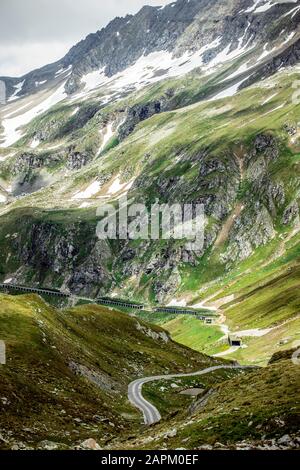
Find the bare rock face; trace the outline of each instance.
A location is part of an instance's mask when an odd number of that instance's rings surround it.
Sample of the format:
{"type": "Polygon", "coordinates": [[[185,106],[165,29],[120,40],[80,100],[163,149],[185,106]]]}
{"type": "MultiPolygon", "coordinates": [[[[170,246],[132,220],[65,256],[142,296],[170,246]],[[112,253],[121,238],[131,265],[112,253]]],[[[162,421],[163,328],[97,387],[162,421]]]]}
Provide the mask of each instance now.
{"type": "Polygon", "coordinates": [[[12,173],[12,174],[17,175],[17,174],[29,172],[31,170],[42,167],[44,162],[43,161],[42,157],[33,153],[31,153],[25,152],[18,156],[13,166],[12,173]]]}
{"type": "Polygon", "coordinates": [[[72,152],[69,153],[67,160],[67,168],[71,170],[78,170],[85,166],[91,159],[92,158],[88,154],[76,151],[72,152]]]}
{"type": "Polygon", "coordinates": [[[97,451],[101,450],[101,448],[97,442],[92,438],[90,438],[84,441],[80,444],[79,449],[84,450],[92,450],[97,451]]]}
{"type": "Polygon", "coordinates": [[[62,443],[55,442],[47,440],[40,442],[37,447],[37,450],[56,451],[59,450],[68,450],[68,446],[67,446],[62,443]]]}
{"type": "Polygon", "coordinates": [[[290,224],[297,219],[299,219],[299,206],[297,201],[295,200],[293,201],[292,201],[290,205],[286,208],[284,212],[282,221],[284,225],[288,225],[290,224]]]}
{"type": "Polygon", "coordinates": [[[113,380],[107,375],[102,372],[98,371],[91,370],[82,364],[78,364],[73,361],[69,361],[69,367],[74,374],[83,376],[89,381],[93,383],[98,387],[105,391],[111,391],[116,390],[117,384],[115,384],[113,380]]]}
{"type": "Polygon", "coordinates": [[[107,243],[96,238],[96,226],[71,224],[63,227],[58,224],[36,220],[32,223],[28,223],[23,234],[17,237],[13,244],[23,264],[34,270],[36,275],[32,282],[40,282],[46,276],[50,276],[54,285],[59,278],[60,285],[63,279],[65,289],[70,290],[75,293],[80,292],[89,295],[95,295],[111,283],[111,276],[107,267],[111,257],[110,249],[107,243]]]}
{"type": "Polygon", "coordinates": [[[121,125],[118,130],[118,136],[120,141],[124,140],[133,131],[137,124],[147,119],[156,114],[167,111],[167,110],[172,108],[172,98],[174,93],[173,90],[168,90],[160,99],[155,101],[144,104],[138,104],[128,108],[126,112],[125,119],[121,125]]]}
{"type": "Polygon", "coordinates": [[[234,225],[232,233],[230,236],[230,246],[222,257],[223,262],[241,261],[246,259],[254,253],[255,249],[266,244],[268,241],[274,237],[275,233],[272,219],[269,213],[265,207],[258,204],[253,208],[253,212],[244,213],[241,217],[237,219],[234,225]]]}
{"type": "Polygon", "coordinates": [[[163,343],[168,343],[169,341],[169,337],[166,332],[159,332],[159,333],[153,330],[142,325],[138,322],[137,321],[136,326],[137,330],[142,332],[147,336],[155,340],[159,340],[165,342],[163,343]]]}

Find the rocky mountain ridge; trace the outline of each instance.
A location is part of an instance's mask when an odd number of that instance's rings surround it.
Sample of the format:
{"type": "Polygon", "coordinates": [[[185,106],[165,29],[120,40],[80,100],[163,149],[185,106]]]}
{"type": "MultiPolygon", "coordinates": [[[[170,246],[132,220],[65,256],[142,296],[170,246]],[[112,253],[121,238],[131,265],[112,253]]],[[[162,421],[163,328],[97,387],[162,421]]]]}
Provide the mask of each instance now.
{"type": "MultiPolygon", "coordinates": [[[[85,75],[94,71],[103,70],[106,77],[111,77],[133,65],[141,57],[159,51],[168,51],[175,57],[181,57],[186,53],[204,51],[203,62],[208,65],[226,47],[230,53],[237,48],[249,48],[267,46],[271,49],[277,40],[283,42],[297,30],[299,24],[300,6],[299,0],[282,2],[263,0],[179,0],[162,7],[143,7],[137,14],[114,19],[105,27],[81,41],[68,52],[65,57],[55,63],[41,68],[19,78],[0,77],[6,83],[8,99],[13,100],[42,89],[57,78],[66,79],[65,89],[68,94],[76,93],[82,86],[82,80],[85,75]]],[[[292,58],[285,60],[291,63],[295,61],[295,54],[299,60],[299,44],[295,44],[292,58]]],[[[280,68],[273,63],[273,73],[280,68]]]]}

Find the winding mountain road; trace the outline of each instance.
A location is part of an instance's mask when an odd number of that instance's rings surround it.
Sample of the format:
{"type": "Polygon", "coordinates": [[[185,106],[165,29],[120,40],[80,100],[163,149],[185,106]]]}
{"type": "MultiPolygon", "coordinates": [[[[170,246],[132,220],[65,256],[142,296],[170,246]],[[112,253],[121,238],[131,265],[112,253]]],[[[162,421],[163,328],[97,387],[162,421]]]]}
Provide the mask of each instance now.
{"type": "Polygon", "coordinates": [[[161,420],[161,416],[157,408],[145,399],[142,394],[142,388],[144,384],[155,381],[164,380],[170,380],[176,378],[192,377],[204,375],[221,369],[254,369],[258,367],[254,366],[227,365],[222,365],[218,366],[213,366],[193,373],[181,374],[177,374],[157,376],[149,377],[138,379],[130,383],[128,389],[128,398],[132,405],[139,409],[143,413],[144,419],[145,424],[149,426],[159,422],[161,420]]]}

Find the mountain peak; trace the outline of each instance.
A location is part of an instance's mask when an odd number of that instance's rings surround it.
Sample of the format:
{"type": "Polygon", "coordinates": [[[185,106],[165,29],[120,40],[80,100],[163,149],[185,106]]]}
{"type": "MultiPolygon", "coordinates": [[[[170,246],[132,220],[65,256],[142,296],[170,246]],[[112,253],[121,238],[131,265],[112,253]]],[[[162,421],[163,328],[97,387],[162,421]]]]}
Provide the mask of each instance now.
{"type": "Polygon", "coordinates": [[[106,77],[111,77],[133,65],[137,60],[154,52],[163,51],[171,52],[177,58],[188,52],[202,52],[205,46],[205,62],[213,60],[220,52],[228,47],[230,52],[245,44],[249,48],[265,43],[271,45],[279,35],[297,30],[300,0],[292,2],[274,2],[267,0],[179,0],[163,6],[144,6],[137,14],[114,18],[108,25],[95,33],[91,33],[87,37],[71,48],[64,58],[55,63],[32,72],[19,79],[5,78],[8,96],[16,98],[37,91],[42,84],[58,77],[65,78],[66,74],[61,74],[61,70],[67,70],[66,92],[71,95],[82,87],[82,79],[86,74],[104,69],[106,77]],[[22,83],[22,89],[16,88],[22,83]],[[274,29],[279,31],[274,36],[274,29]]]}

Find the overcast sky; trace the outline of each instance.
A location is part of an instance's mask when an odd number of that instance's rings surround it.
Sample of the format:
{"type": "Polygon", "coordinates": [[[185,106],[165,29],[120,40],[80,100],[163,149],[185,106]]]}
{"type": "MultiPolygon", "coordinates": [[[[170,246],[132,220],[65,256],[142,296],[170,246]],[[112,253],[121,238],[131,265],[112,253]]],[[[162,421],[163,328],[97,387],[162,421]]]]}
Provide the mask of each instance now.
{"type": "Polygon", "coordinates": [[[19,76],[33,69],[57,60],[63,56],[68,50],[73,45],[88,34],[96,31],[105,25],[116,16],[123,16],[129,13],[135,13],[144,5],[163,5],[171,2],[171,0],[0,0],[0,76],[19,76]]]}

